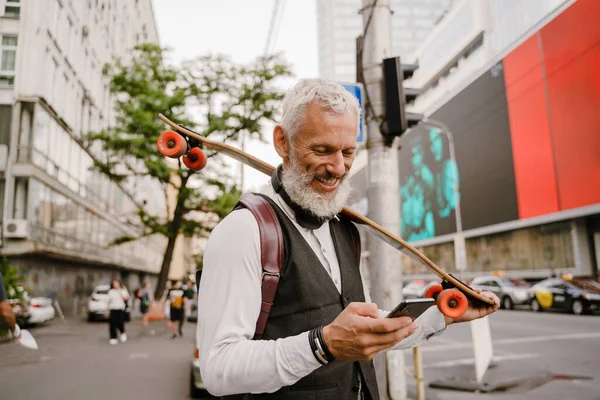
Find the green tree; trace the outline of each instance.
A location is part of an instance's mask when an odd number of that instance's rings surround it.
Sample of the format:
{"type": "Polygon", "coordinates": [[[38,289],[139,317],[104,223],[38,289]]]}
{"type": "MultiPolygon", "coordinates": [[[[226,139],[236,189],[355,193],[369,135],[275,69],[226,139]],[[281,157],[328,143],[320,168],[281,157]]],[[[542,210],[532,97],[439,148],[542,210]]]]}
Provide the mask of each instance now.
{"type": "MultiPolygon", "coordinates": [[[[25,288],[21,286],[25,280],[25,276],[20,273],[17,268],[10,265],[6,257],[2,257],[0,260],[0,272],[3,276],[4,284],[8,299],[16,299],[25,307],[25,299],[24,292],[25,288]]],[[[0,323],[0,336],[5,336],[8,334],[8,330],[0,323]]],[[[17,316],[17,324],[23,326],[26,321],[21,316],[17,316]]]]}
{"type": "Polygon", "coordinates": [[[2,257],[0,260],[0,272],[3,277],[5,289],[7,294],[10,299],[16,299],[20,301],[24,301],[24,296],[22,290],[19,286],[23,284],[25,277],[14,267],[10,265],[6,257],[2,257]]]}
{"type": "Polygon", "coordinates": [[[207,55],[183,63],[179,66],[169,65],[165,60],[168,51],[155,45],[145,44],[134,47],[130,62],[115,61],[103,69],[110,82],[110,91],[116,101],[114,126],[89,135],[88,140],[102,144],[102,159],[96,160],[93,167],[117,183],[124,183],[140,177],[150,177],[161,185],[166,199],[169,193],[175,193],[174,207],[168,208],[163,215],[151,214],[142,206],[137,213],[141,227],[139,236],[123,236],[115,239],[111,244],[116,245],[146,236],[158,234],[166,237],[167,241],[155,296],[160,297],[165,286],[177,236],[182,233],[186,236],[200,235],[205,237],[218,221],[228,214],[238,200],[240,193],[232,177],[225,172],[230,169],[223,158],[208,152],[209,165],[197,174],[189,170],[179,161],[167,160],[156,149],[157,138],[167,127],[156,117],[159,113],[206,136],[223,141],[237,141],[242,134],[262,140],[262,127],[265,122],[276,120],[282,94],[276,88],[278,78],[290,75],[289,69],[279,56],[262,57],[247,65],[239,65],[223,55],[207,55]],[[203,215],[201,219],[193,217],[194,213],[203,215]]]}

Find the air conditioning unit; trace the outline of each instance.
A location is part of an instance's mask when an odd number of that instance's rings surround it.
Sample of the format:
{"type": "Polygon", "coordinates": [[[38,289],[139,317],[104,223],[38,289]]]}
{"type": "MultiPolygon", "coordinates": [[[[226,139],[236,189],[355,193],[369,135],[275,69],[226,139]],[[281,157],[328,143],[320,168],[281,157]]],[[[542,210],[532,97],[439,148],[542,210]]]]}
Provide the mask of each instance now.
{"type": "Polygon", "coordinates": [[[18,238],[23,239],[28,238],[29,233],[28,230],[28,221],[20,219],[7,219],[4,228],[4,238],[13,238],[17,239],[18,238]]]}

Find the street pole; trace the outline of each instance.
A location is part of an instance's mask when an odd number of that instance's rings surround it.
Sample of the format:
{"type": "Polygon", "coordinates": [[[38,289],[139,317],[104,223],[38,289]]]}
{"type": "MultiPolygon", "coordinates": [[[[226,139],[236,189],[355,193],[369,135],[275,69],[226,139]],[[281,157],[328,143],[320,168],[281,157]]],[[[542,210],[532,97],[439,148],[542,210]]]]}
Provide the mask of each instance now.
{"type": "MultiPolygon", "coordinates": [[[[364,38],[362,55],[363,77],[365,89],[368,93],[367,100],[370,104],[365,110],[368,134],[367,146],[368,158],[368,217],[394,234],[400,235],[400,202],[398,166],[398,151],[396,147],[386,147],[380,131],[380,124],[385,108],[382,88],[383,76],[382,65],[383,59],[391,57],[391,36],[390,32],[391,12],[388,0],[363,0],[362,12],[364,31],[364,38]]],[[[368,238],[369,259],[368,264],[372,300],[382,309],[390,310],[402,300],[402,278],[401,253],[382,241],[368,238]]],[[[381,399],[406,399],[406,380],[404,370],[404,359],[401,351],[391,351],[375,358],[378,385],[381,399]]]]}

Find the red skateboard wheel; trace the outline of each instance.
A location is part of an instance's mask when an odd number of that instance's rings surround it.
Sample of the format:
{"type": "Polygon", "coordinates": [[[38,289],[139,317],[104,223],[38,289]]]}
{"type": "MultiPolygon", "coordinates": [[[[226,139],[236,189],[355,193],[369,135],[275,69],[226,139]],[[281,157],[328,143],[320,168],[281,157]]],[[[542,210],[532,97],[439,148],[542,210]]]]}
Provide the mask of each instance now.
{"type": "Polygon", "coordinates": [[[203,150],[197,147],[193,147],[188,153],[188,155],[184,156],[183,159],[184,164],[190,169],[194,171],[199,171],[203,169],[206,165],[208,160],[203,150]]]}
{"type": "Polygon", "coordinates": [[[464,294],[458,290],[455,289],[443,290],[438,296],[437,301],[438,309],[445,315],[451,318],[458,318],[464,314],[468,307],[468,300],[464,294]]]}
{"type": "Polygon", "coordinates": [[[438,284],[434,284],[436,285],[431,285],[425,292],[423,297],[436,299],[437,297],[443,290],[442,286],[438,284]]]}
{"type": "Polygon", "coordinates": [[[167,157],[174,158],[178,158],[183,155],[184,155],[187,149],[187,143],[185,139],[179,134],[177,132],[168,130],[163,132],[159,137],[157,141],[157,148],[160,153],[167,157]]]}

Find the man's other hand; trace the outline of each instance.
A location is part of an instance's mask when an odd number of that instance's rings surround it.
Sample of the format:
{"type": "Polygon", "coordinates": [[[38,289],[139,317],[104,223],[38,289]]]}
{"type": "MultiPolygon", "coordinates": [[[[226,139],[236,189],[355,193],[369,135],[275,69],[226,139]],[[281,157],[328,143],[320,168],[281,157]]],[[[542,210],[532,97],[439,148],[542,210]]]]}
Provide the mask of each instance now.
{"type": "Polygon", "coordinates": [[[461,317],[454,319],[444,315],[445,320],[447,325],[456,322],[467,322],[475,319],[482,318],[488,315],[493,313],[499,309],[500,305],[500,301],[498,297],[493,293],[489,291],[483,291],[480,289],[474,289],[476,292],[481,294],[481,295],[494,301],[494,305],[489,305],[486,303],[476,303],[474,306],[470,301],[469,307],[461,317]]]}

